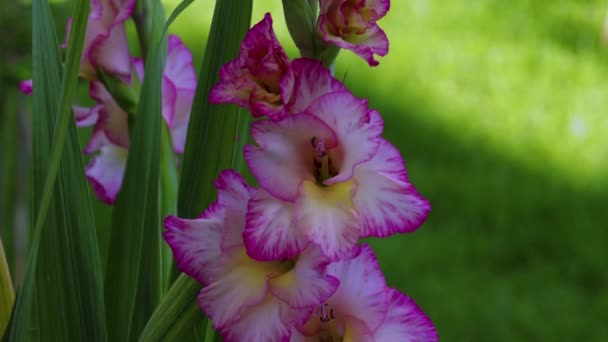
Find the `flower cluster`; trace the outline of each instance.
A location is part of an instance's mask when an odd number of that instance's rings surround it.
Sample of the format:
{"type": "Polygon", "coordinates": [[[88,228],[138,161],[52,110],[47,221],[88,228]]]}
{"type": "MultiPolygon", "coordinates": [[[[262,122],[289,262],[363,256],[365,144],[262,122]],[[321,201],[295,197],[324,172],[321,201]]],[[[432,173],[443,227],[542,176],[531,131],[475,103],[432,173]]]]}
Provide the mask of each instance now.
{"type": "MultiPolygon", "coordinates": [[[[251,134],[255,143],[244,147],[245,160],[260,187],[252,187],[234,170],[224,170],[215,182],[219,198],[197,218],[189,219],[170,216],[165,219],[165,239],[172,249],[179,269],[205,286],[198,297],[199,304],[227,341],[437,341],[437,333],[431,321],[410,298],[387,285],[372,249],[367,244],[358,244],[360,237],[382,237],[414,231],[423,223],[431,207],[408,180],[404,162],[398,150],[382,137],[383,121],[379,113],[368,107],[367,101],[355,97],[319,61],[305,58],[289,60],[273,32],[271,15],[267,14],[263,20],[250,29],[243,42],[239,56],[220,70],[220,82],[211,90],[210,101],[216,103],[235,103],[250,110],[253,116],[261,119],[251,123],[251,134]]],[[[370,1],[332,1],[321,1],[322,8],[333,21],[339,19],[334,12],[338,11],[351,18],[357,17],[346,9],[364,5],[370,1]]],[[[360,11],[363,18],[377,18],[377,14],[388,9],[388,5],[374,11],[376,17],[360,11]]]]}
{"type": "MultiPolygon", "coordinates": [[[[135,104],[123,103],[118,100],[129,96],[119,92],[134,93],[137,87],[143,80],[144,63],[142,59],[131,56],[124,24],[134,12],[135,0],[92,0],[88,21],[79,73],[82,78],[89,80],[89,94],[96,104],[89,108],[73,106],[77,126],[82,127],[93,126],[93,132],[83,152],[94,155],[86,167],[86,175],[95,193],[100,200],[108,204],[113,204],[120,190],[126,165],[129,146],[129,123],[135,113],[129,112],[135,104]],[[105,83],[109,81],[118,93],[111,93],[105,83]]],[[[173,148],[176,153],[183,153],[190,111],[197,82],[191,53],[178,36],[169,35],[166,62],[162,78],[162,115],[171,135],[173,148]]],[[[27,80],[20,83],[20,90],[27,95],[32,93],[32,80],[27,80]]],[[[66,38],[61,47],[67,47],[72,21],[68,21],[66,38]]]]}

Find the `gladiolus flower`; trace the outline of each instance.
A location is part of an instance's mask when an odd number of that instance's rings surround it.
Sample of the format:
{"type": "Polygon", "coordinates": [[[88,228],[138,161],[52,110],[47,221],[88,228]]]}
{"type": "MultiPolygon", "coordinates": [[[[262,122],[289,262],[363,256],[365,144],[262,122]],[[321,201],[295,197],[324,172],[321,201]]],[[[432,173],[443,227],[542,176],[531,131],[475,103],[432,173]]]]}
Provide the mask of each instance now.
{"type": "Polygon", "coordinates": [[[330,264],[327,268],[327,272],[340,280],[340,285],[335,293],[315,310],[314,314],[305,325],[292,335],[291,341],[368,341],[433,342],[438,340],[436,331],[431,321],[410,298],[394,289],[386,287],[385,281],[375,256],[370,247],[364,244],[354,249],[348,258],[330,264]]]}
{"type": "Polygon", "coordinates": [[[373,236],[382,237],[414,230],[421,225],[430,209],[428,202],[420,196],[408,180],[403,160],[397,149],[381,137],[383,123],[378,112],[369,109],[366,101],[357,99],[347,91],[340,91],[321,96],[302,113],[291,115],[277,121],[260,121],[252,123],[251,134],[258,146],[245,145],[245,160],[262,189],[254,195],[249,204],[244,238],[251,256],[259,260],[273,260],[293,257],[311,243],[317,246],[331,259],[337,259],[348,253],[355,245],[359,238],[373,236]]]}
{"type": "MultiPolygon", "coordinates": [[[[112,204],[115,200],[121,186],[127,159],[129,144],[128,115],[99,81],[90,81],[90,96],[98,103],[90,109],[75,106],[74,109],[77,125],[81,127],[94,125],[93,133],[89,142],[84,151],[88,154],[98,152],[87,166],[86,173],[90,183],[99,199],[108,204],[112,204]]],[[[169,44],[165,69],[163,75],[162,102],[162,115],[170,130],[174,151],[178,153],[183,153],[189,116],[196,85],[196,77],[192,62],[192,56],[190,52],[177,36],[169,36],[169,44]]],[[[140,79],[143,79],[143,62],[139,59],[134,59],[135,70],[140,79]]]]}
{"type": "Polygon", "coordinates": [[[170,216],[165,220],[164,238],[171,247],[179,269],[207,286],[202,289],[198,298],[200,305],[213,322],[214,328],[220,330],[227,341],[285,341],[289,339],[292,326],[301,326],[312,314],[313,309],[334,293],[339,283],[336,278],[325,274],[325,268],[329,261],[317,250],[309,248],[296,258],[277,261],[262,262],[249,258],[242,237],[248,200],[256,190],[248,186],[238,173],[229,170],[222,172],[215,184],[218,190],[218,199],[199,218],[191,220],[170,216]]]}
{"type": "Polygon", "coordinates": [[[375,66],[379,63],[374,59],[374,54],[384,57],[388,52],[388,40],[386,35],[376,22],[387,14],[390,6],[390,0],[320,0],[320,14],[318,20],[318,31],[321,38],[325,43],[333,44],[341,48],[351,50],[366,60],[370,66],[375,66]]]}

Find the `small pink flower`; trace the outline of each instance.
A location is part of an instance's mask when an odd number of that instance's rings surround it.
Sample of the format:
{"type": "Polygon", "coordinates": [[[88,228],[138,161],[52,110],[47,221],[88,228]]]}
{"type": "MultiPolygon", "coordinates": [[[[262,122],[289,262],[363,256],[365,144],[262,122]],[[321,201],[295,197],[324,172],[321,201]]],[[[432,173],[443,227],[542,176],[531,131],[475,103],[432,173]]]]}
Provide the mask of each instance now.
{"type": "Polygon", "coordinates": [[[383,123],[378,112],[369,109],[366,101],[357,99],[346,90],[322,95],[302,113],[291,115],[277,121],[257,121],[252,124],[251,134],[258,146],[247,145],[244,152],[246,162],[262,188],[254,195],[249,203],[244,239],[251,256],[259,260],[272,260],[293,257],[310,244],[317,246],[331,259],[337,259],[348,253],[361,237],[377,236],[382,237],[415,230],[421,225],[430,209],[428,202],[420,196],[408,180],[403,160],[398,150],[381,137],[383,123]]]}
{"type": "Polygon", "coordinates": [[[263,19],[249,30],[242,44],[239,57],[223,66],[220,71],[220,82],[212,89],[209,98],[212,103],[235,103],[250,110],[253,116],[258,117],[266,115],[272,117],[281,113],[282,107],[280,82],[284,75],[289,72],[290,62],[272,30],[272,20],[271,15],[267,13],[263,19]]]}
{"type": "Polygon", "coordinates": [[[27,80],[24,80],[19,83],[19,88],[22,93],[26,95],[31,96],[33,91],[33,84],[31,79],[27,80]]]}
{"type": "MultiPolygon", "coordinates": [[[[80,71],[82,76],[89,79],[96,79],[96,69],[100,68],[108,72],[122,77],[127,80],[131,75],[130,57],[129,48],[124,23],[132,14],[135,4],[135,0],[91,0],[91,7],[85,37],[80,71]]],[[[66,31],[66,38],[61,47],[66,47],[68,42],[71,25],[71,20],[69,20],[66,31]]]]}
{"type": "Polygon", "coordinates": [[[293,326],[301,326],[312,314],[313,309],[333,294],[339,283],[334,277],[325,274],[325,268],[329,261],[317,250],[310,248],[305,250],[297,258],[265,262],[256,261],[248,256],[242,237],[248,201],[257,190],[248,186],[240,175],[233,171],[223,171],[215,184],[218,190],[218,199],[199,217],[191,220],[170,216],[165,221],[164,238],[171,247],[179,269],[205,285],[199,296],[199,304],[211,319],[215,329],[219,329],[226,341],[288,341],[293,326]]]}
{"type": "MultiPolygon", "coordinates": [[[[108,204],[113,204],[121,187],[127,160],[129,144],[128,115],[113,98],[101,82],[91,81],[89,95],[98,103],[91,108],[73,107],[77,125],[81,127],[94,125],[93,133],[84,151],[86,154],[97,153],[91,160],[86,169],[86,173],[90,183],[99,199],[108,204]]],[[[173,146],[176,153],[183,153],[189,116],[196,85],[196,77],[190,52],[177,36],[170,35],[168,40],[169,44],[166,64],[163,75],[162,102],[162,115],[170,130],[173,146]]],[[[140,79],[143,77],[143,62],[139,59],[133,60],[135,70],[140,79]]]]}
{"type": "Polygon", "coordinates": [[[318,31],[323,41],[329,44],[333,44],[341,48],[351,50],[363,58],[373,67],[379,63],[374,59],[374,54],[381,56],[388,54],[388,40],[385,34],[376,22],[387,14],[390,6],[390,0],[320,0],[320,14],[318,20],[318,31]]]}
{"type": "Polygon", "coordinates": [[[340,280],[340,285],[335,293],[316,309],[314,313],[307,323],[292,334],[291,342],[304,341],[370,341],[433,342],[438,340],[436,331],[431,321],[410,298],[399,292],[386,286],[384,278],[374,254],[370,247],[364,244],[354,249],[348,258],[330,264],[327,268],[327,272],[340,280]]]}

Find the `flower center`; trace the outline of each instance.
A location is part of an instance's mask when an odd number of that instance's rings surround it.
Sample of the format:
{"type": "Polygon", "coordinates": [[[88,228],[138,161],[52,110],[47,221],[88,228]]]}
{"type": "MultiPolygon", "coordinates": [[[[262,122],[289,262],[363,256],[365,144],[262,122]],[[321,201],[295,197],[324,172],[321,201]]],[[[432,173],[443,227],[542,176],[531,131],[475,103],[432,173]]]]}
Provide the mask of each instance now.
{"type": "Polygon", "coordinates": [[[315,137],[311,139],[311,144],[315,151],[314,150],[313,166],[314,164],[313,173],[315,176],[318,186],[325,187],[324,181],[337,175],[338,171],[334,164],[333,164],[329,153],[324,146],[324,142],[323,138],[317,138],[315,137]]]}
{"type": "Polygon", "coordinates": [[[320,342],[338,342],[343,341],[343,338],[339,332],[338,326],[334,316],[334,312],[332,308],[326,303],[319,308],[319,319],[321,326],[318,336],[320,342]]]}

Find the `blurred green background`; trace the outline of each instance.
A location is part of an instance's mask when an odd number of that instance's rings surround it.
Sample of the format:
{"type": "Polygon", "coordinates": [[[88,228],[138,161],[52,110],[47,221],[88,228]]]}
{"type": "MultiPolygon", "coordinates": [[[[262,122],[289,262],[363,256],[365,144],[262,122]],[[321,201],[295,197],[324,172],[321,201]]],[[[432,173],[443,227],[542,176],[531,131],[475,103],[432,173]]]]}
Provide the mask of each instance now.
{"type": "MultiPolygon", "coordinates": [[[[390,13],[380,23],[390,37],[390,52],[375,69],[347,50],[338,57],[336,74],[357,96],[369,98],[370,104],[385,116],[385,137],[399,147],[404,155],[411,180],[434,207],[425,224],[413,234],[371,240],[390,285],[410,295],[434,321],[442,341],[608,341],[608,50],[600,41],[607,2],[596,0],[551,1],[547,0],[393,0],[390,13]]],[[[0,167],[0,229],[16,278],[20,279],[19,252],[8,241],[24,243],[24,233],[12,234],[7,227],[27,227],[29,140],[28,100],[16,91],[19,80],[30,77],[30,10],[27,2],[3,2],[0,17],[0,57],[1,150],[0,167]]],[[[198,0],[180,16],[172,27],[193,51],[199,69],[213,10],[213,1],[198,0]]],[[[285,27],[279,0],[256,1],[252,22],[257,22],[267,10],[274,15],[276,32],[292,58],[297,54],[285,27]]],[[[60,37],[64,37],[64,23],[70,12],[70,3],[53,2],[60,37]]],[[[110,209],[96,202],[95,208],[101,229],[108,226],[110,209]]],[[[168,11],[178,5],[176,0],[165,1],[168,11]]]]}

